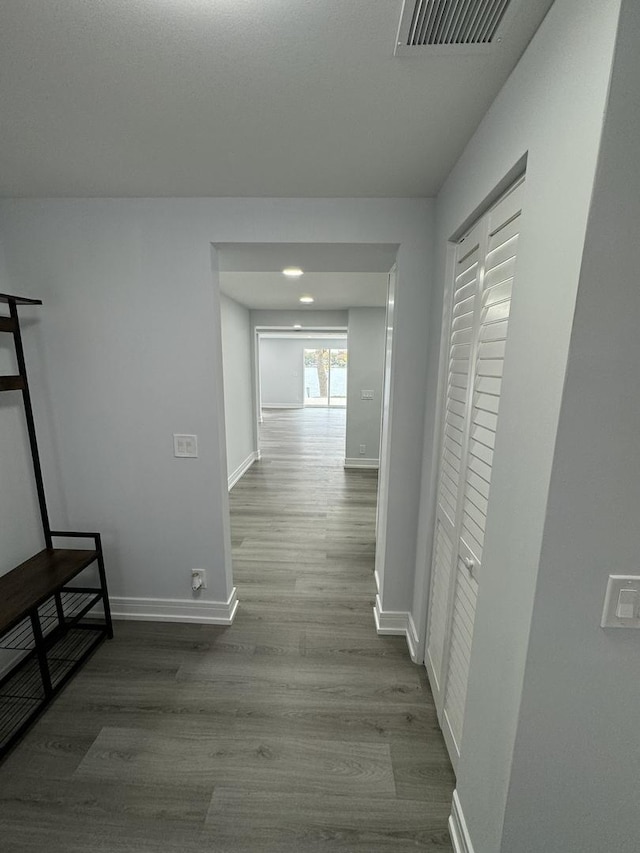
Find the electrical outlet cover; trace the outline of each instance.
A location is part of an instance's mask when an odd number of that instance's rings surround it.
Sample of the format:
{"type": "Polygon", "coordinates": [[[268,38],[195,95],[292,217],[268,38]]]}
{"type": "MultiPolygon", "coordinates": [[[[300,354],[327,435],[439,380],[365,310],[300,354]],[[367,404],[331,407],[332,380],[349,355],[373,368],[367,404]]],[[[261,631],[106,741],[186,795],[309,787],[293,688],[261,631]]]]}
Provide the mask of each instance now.
{"type": "Polygon", "coordinates": [[[191,569],[192,580],[195,575],[199,575],[202,581],[201,589],[207,589],[207,582],[206,571],[203,569],[191,569]]]}

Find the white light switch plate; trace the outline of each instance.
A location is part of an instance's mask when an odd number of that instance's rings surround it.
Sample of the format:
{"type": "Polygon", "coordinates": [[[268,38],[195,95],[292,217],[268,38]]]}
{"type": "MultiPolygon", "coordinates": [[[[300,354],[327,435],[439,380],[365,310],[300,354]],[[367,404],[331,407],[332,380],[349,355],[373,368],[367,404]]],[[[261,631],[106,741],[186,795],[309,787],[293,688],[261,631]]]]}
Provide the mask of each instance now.
{"type": "Polygon", "coordinates": [[[197,435],[175,434],[173,435],[174,445],[174,456],[180,458],[198,458],[197,435]]]}
{"type": "Polygon", "coordinates": [[[372,390],[361,390],[361,399],[364,400],[373,400],[374,395],[374,391],[372,390]]]}
{"type": "Polygon", "coordinates": [[[620,575],[609,575],[601,623],[601,627],[614,628],[640,628],[640,576],[620,575]],[[629,613],[629,616],[622,616],[623,613],[629,613]]]}

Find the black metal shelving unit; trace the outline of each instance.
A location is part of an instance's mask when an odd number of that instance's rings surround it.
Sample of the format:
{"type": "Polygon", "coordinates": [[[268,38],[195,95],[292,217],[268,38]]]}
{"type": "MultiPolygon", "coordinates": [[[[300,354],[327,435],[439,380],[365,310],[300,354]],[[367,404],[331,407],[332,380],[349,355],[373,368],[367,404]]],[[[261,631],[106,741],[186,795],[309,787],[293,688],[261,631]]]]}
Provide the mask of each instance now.
{"type": "Polygon", "coordinates": [[[104,639],[113,635],[100,533],[92,532],[52,530],[49,521],[17,309],[19,305],[40,305],[40,301],[0,293],[0,302],[9,305],[9,316],[0,316],[0,332],[13,335],[19,374],[0,377],[0,391],[22,391],[24,407],[45,544],[45,548],[0,578],[0,673],[0,759],[6,754],[43,710],[104,639]],[[85,549],[54,548],[54,539],[92,540],[93,547],[85,549]],[[91,568],[97,568],[98,585],[76,586],[82,574],[91,568]]]}

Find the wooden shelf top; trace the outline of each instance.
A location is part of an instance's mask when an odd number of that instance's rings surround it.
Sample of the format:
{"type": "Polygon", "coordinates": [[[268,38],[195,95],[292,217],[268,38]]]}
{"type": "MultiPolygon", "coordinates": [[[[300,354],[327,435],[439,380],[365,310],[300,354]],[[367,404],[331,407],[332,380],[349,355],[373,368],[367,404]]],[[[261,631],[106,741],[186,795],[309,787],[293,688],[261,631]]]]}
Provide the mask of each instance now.
{"type": "Polygon", "coordinates": [[[94,561],[97,556],[96,550],[64,549],[45,549],[24,562],[8,573],[0,577],[0,634],[12,627],[29,613],[34,607],[39,605],[57,590],[94,561]]]}
{"type": "Polygon", "coordinates": [[[17,390],[22,390],[25,386],[24,379],[19,375],[12,376],[0,376],[0,391],[17,390]]]}
{"type": "Polygon", "coordinates": [[[16,304],[25,305],[42,305],[42,300],[23,297],[8,294],[4,294],[0,293],[0,303],[7,303],[13,300],[16,304]]]}

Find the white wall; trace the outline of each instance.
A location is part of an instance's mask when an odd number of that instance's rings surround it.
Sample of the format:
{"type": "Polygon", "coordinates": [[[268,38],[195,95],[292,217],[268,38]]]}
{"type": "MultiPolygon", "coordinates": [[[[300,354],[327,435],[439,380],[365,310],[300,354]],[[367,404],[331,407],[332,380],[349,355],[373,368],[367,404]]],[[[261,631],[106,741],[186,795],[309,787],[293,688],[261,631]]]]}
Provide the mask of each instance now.
{"type": "Polygon", "coordinates": [[[310,308],[295,310],[251,310],[252,327],[291,328],[295,325],[300,324],[303,329],[316,329],[321,330],[346,329],[348,322],[348,312],[340,310],[322,310],[310,308]]]}
{"type": "MultiPolygon", "coordinates": [[[[558,0],[447,180],[438,199],[437,240],[438,254],[437,279],[444,282],[448,241],[470,222],[518,163],[527,157],[527,182],[492,481],[492,489],[476,615],[464,733],[456,785],[476,853],[516,852],[543,848],[538,835],[526,839],[515,833],[503,847],[502,832],[521,696],[555,442],[590,199],[592,190],[618,12],[617,0],[558,0]]],[[[414,615],[422,628],[425,617],[427,572],[422,570],[430,558],[430,537],[420,536],[414,615]]],[[[431,458],[436,419],[434,403],[436,378],[432,371],[427,402],[425,458],[431,458]]],[[[433,524],[434,470],[426,466],[421,514],[427,528],[433,524]]],[[[432,312],[431,363],[436,361],[441,316],[432,312]]],[[[547,818],[531,801],[529,808],[542,824],[547,818]]],[[[567,850],[550,839],[545,849],[567,850]]],[[[563,629],[553,636],[561,649],[563,629]]]]}
{"type": "Polygon", "coordinates": [[[250,313],[248,309],[221,293],[221,319],[223,366],[227,467],[227,471],[230,478],[250,460],[257,449],[254,445],[254,417],[253,400],[250,313]]]}
{"type": "Polygon", "coordinates": [[[638,522],[640,503],[640,395],[638,389],[640,298],[637,237],[640,224],[640,171],[638,167],[640,55],[640,7],[635,0],[624,0],[610,95],[587,231],[553,465],[522,700],[501,850],[517,853],[536,853],[540,850],[631,853],[640,847],[638,812],[640,793],[638,713],[640,706],[640,631],[599,628],[608,573],[640,574],[638,522]]]}
{"type": "Polygon", "coordinates": [[[1,290],[43,297],[42,320],[28,332],[28,357],[34,368],[34,394],[43,443],[44,468],[54,522],[104,531],[111,593],[125,597],[189,598],[189,570],[193,565],[209,569],[208,599],[225,600],[231,589],[220,338],[210,333],[218,326],[217,268],[212,269],[212,242],[362,242],[399,244],[397,320],[399,330],[393,368],[392,402],[399,415],[394,419],[389,484],[389,527],[385,547],[389,567],[382,595],[388,610],[409,609],[413,590],[420,476],[415,461],[423,441],[423,404],[415,389],[425,387],[427,343],[422,323],[430,305],[429,249],[433,206],[426,200],[368,199],[167,199],[69,200],[4,200],[0,204],[0,233],[4,245],[6,276],[1,290]],[[201,441],[199,460],[173,459],[172,432],[195,432],[201,441]]]}
{"type": "Polygon", "coordinates": [[[305,396],[303,359],[305,349],[325,348],[341,349],[347,346],[347,337],[342,338],[312,339],[301,338],[261,338],[259,346],[261,390],[262,407],[272,407],[297,408],[303,407],[305,396]]]}
{"type": "Polygon", "coordinates": [[[346,459],[366,459],[373,464],[379,461],[386,330],[384,308],[354,308],[349,310],[348,343],[349,348],[347,402],[346,448],[346,459]],[[361,390],[373,390],[373,399],[361,400],[361,390]],[[359,448],[363,443],[367,449],[361,455],[359,448]]]}
{"type": "Polygon", "coordinates": [[[190,568],[208,569],[208,588],[200,597],[224,602],[230,595],[230,542],[224,511],[227,499],[220,347],[219,325],[209,242],[188,236],[195,217],[172,217],[171,204],[110,201],[5,203],[1,230],[6,244],[7,290],[36,294],[43,299],[39,323],[26,332],[27,358],[34,369],[32,391],[42,445],[44,474],[54,526],[103,531],[111,593],[118,597],[191,599],[190,568]],[[173,458],[172,433],[198,433],[200,457],[196,460],[173,458]]]}

